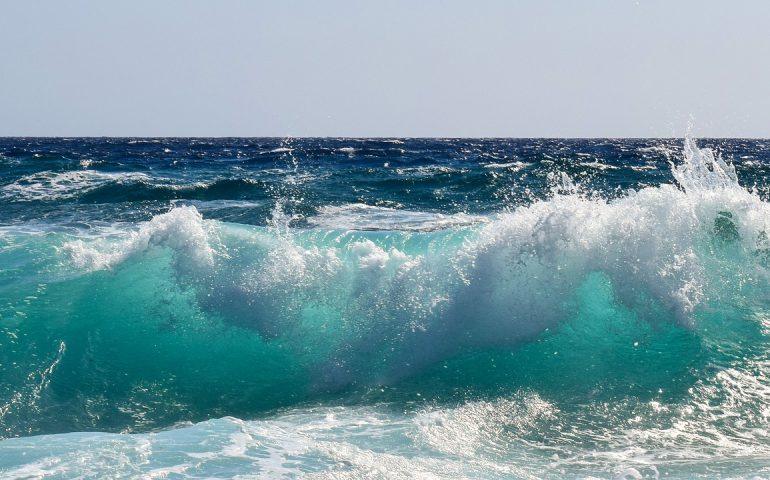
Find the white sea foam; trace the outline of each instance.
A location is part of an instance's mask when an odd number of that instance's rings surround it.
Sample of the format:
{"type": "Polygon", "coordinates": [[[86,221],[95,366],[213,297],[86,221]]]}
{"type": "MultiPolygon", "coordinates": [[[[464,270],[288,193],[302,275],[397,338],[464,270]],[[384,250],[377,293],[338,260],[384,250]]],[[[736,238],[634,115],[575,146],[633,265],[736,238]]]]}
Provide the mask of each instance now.
{"type": "Polygon", "coordinates": [[[668,159],[672,159],[680,154],[681,150],[677,147],[666,145],[657,145],[649,147],[642,147],[637,150],[644,155],[645,154],[652,154],[656,156],[662,156],[668,159]]]}
{"type": "Polygon", "coordinates": [[[645,164],[647,165],[633,166],[627,167],[634,171],[647,171],[656,170],[657,166],[653,164],[645,164]]]}
{"type": "Polygon", "coordinates": [[[101,172],[93,170],[82,170],[78,171],[56,172],[47,171],[28,175],[0,188],[0,198],[16,200],[57,200],[75,198],[82,194],[110,183],[148,182],[151,178],[147,175],[142,173],[119,173],[101,172]]]}
{"type": "Polygon", "coordinates": [[[293,149],[289,147],[278,147],[263,153],[290,153],[294,150],[293,149]]]}
{"type": "Polygon", "coordinates": [[[318,208],[318,215],[308,218],[308,223],[316,227],[331,229],[356,230],[394,230],[417,231],[431,231],[446,228],[464,226],[487,222],[488,218],[486,217],[461,213],[451,215],[438,213],[414,211],[374,206],[363,204],[348,204],[340,206],[326,206],[318,208]]]}
{"type": "Polygon", "coordinates": [[[453,167],[442,165],[422,165],[424,166],[412,167],[403,167],[394,169],[398,175],[401,175],[415,177],[428,177],[440,174],[463,173],[467,171],[466,169],[453,167]]]}
{"type": "Polygon", "coordinates": [[[176,200],[171,203],[176,207],[189,205],[194,206],[197,210],[202,211],[226,209],[240,209],[257,208],[263,206],[263,202],[247,200],[188,200],[184,199],[182,200],[176,200]]]}
{"type": "Polygon", "coordinates": [[[12,200],[35,201],[48,201],[72,199],[107,185],[129,185],[142,184],[177,190],[206,187],[211,184],[201,181],[186,183],[182,183],[178,180],[160,177],[154,177],[144,173],[136,172],[104,172],[93,170],[81,170],[77,171],[57,172],[46,171],[28,175],[0,188],[0,198],[12,200]]]}
{"type": "Polygon", "coordinates": [[[495,169],[508,169],[514,172],[520,171],[532,165],[532,163],[523,162],[519,161],[512,161],[514,162],[498,163],[491,163],[482,165],[486,168],[495,169]]]}
{"type": "Polygon", "coordinates": [[[616,170],[620,168],[620,167],[599,162],[600,161],[594,161],[590,162],[580,162],[579,165],[585,167],[601,170],[616,170]]]}
{"type": "Polygon", "coordinates": [[[127,259],[147,251],[152,247],[161,246],[172,248],[177,254],[181,262],[188,267],[212,266],[214,251],[210,244],[210,229],[197,210],[193,207],[181,207],[174,209],[168,213],[156,216],[151,221],[141,225],[138,230],[128,232],[120,240],[106,239],[94,241],[75,240],[66,243],[60,248],[78,268],[89,270],[106,269],[111,268],[127,259]]]}
{"type": "Polygon", "coordinates": [[[706,423],[694,422],[691,414],[682,412],[671,429],[635,424],[633,418],[619,423],[615,415],[627,415],[634,410],[653,421],[668,423],[669,412],[659,417],[651,406],[632,402],[606,406],[596,402],[564,412],[536,394],[521,392],[494,400],[468,401],[457,407],[433,406],[410,414],[397,409],[367,406],[296,408],[263,419],[248,421],[227,417],[160,432],[140,434],[80,433],[7,439],[0,443],[6,453],[0,461],[0,470],[6,478],[87,477],[116,477],[165,478],[176,475],[198,478],[220,477],[225,470],[232,478],[391,479],[519,478],[528,480],[575,478],[603,479],[712,478],[749,478],[766,468],[767,448],[755,438],[722,435],[706,423]]]}

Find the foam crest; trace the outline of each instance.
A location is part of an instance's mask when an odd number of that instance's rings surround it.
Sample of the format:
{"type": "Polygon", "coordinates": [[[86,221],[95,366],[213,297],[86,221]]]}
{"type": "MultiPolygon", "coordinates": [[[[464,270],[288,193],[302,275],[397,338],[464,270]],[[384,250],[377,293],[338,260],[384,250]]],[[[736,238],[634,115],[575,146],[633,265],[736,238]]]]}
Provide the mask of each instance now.
{"type": "MultiPolygon", "coordinates": [[[[590,272],[599,271],[608,276],[619,299],[630,305],[636,302],[633,297],[645,292],[675,311],[685,323],[704,297],[714,298],[720,294],[721,281],[712,277],[711,263],[718,262],[731,269],[730,275],[741,276],[739,262],[754,268],[757,242],[770,226],[766,217],[770,212],[766,203],[736,187],[721,187],[705,196],[685,193],[665,185],[658,188],[647,188],[616,200],[591,199],[578,195],[560,195],[504,215],[483,230],[477,244],[470,245],[466,254],[473,258],[476,265],[484,264],[485,275],[476,272],[474,281],[479,283],[488,272],[499,271],[488,278],[507,277],[528,292],[548,291],[547,298],[569,298],[569,292],[590,272]],[[725,264],[719,258],[723,247],[740,256],[725,264]]],[[[544,318],[542,313],[553,310],[548,299],[531,304],[538,297],[537,293],[528,300],[522,297],[520,305],[532,305],[524,314],[544,318]]],[[[499,293],[500,302],[508,302],[515,294],[499,293]]]]}
{"type": "Polygon", "coordinates": [[[414,211],[374,206],[363,204],[349,204],[338,206],[326,206],[319,208],[317,215],[307,219],[308,223],[315,227],[330,229],[355,230],[367,230],[372,231],[383,230],[430,231],[448,228],[465,226],[487,222],[488,218],[482,216],[459,213],[450,215],[438,213],[414,211]]]}
{"type": "Polygon", "coordinates": [[[199,212],[193,207],[180,207],[158,216],[117,240],[111,239],[102,239],[95,241],[74,240],[63,244],[61,249],[76,267],[89,270],[95,270],[112,268],[127,259],[148,251],[151,247],[164,246],[173,249],[181,265],[188,267],[200,267],[213,265],[214,251],[210,243],[211,230],[203,220],[199,212]]]}
{"type": "Polygon", "coordinates": [[[26,176],[0,188],[0,198],[13,200],[42,201],[58,200],[76,198],[85,193],[111,183],[121,183],[144,182],[149,181],[150,177],[142,173],[117,173],[101,172],[93,170],[57,172],[46,171],[26,176]]]}

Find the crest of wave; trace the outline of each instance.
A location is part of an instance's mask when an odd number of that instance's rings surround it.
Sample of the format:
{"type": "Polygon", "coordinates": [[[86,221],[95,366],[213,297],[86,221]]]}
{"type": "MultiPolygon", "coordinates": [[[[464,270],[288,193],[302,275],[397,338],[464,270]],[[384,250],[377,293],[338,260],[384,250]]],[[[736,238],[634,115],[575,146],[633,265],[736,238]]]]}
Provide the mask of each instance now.
{"type": "Polygon", "coordinates": [[[62,247],[63,252],[68,255],[75,266],[88,270],[109,269],[132,257],[142,254],[154,247],[168,247],[174,250],[178,268],[186,270],[198,269],[213,266],[213,249],[210,242],[210,229],[194,207],[187,206],[172,209],[169,213],[156,216],[150,221],[141,225],[137,230],[128,233],[117,241],[107,239],[94,242],[88,242],[77,240],[65,243],[62,247]]]}
{"type": "Polygon", "coordinates": [[[180,279],[195,274],[202,305],[236,324],[257,330],[268,340],[280,338],[315,361],[319,388],[337,388],[355,383],[393,383],[463,349],[520,344],[573,318],[585,301],[585,284],[598,275],[615,306],[645,321],[674,321],[693,328],[702,305],[718,300],[729,307],[744,298],[767,303],[770,216],[769,204],[739,186],[732,166],[686,138],[683,163],[671,169],[680,187],[670,184],[628,192],[613,201],[584,194],[562,175],[564,187],[548,198],[494,217],[486,225],[431,232],[388,235],[389,240],[362,232],[294,231],[287,226],[255,229],[202,221],[194,207],[179,208],[153,219],[122,240],[97,244],[73,242],[64,247],[78,266],[107,269],[156,247],[172,248],[180,279]]]}
{"type": "Polygon", "coordinates": [[[30,201],[34,200],[43,201],[70,199],[75,198],[82,194],[111,183],[147,182],[150,178],[144,173],[117,173],[101,172],[93,170],[80,170],[78,171],[56,172],[48,171],[40,172],[25,176],[8,185],[3,186],[0,190],[0,198],[30,201]]]}
{"type": "MultiPolygon", "coordinates": [[[[686,139],[682,164],[672,169],[679,186],[670,184],[628,192],[614,201],[581,194],[569,180],[554,196],[501,215],[466,238],[461,247],[450,252],[437,250],[416,258],[383,295],[375,294],[373,305],[388,305],[384,312],[391,313],[399,309],[406,314],[400,322],[391,315],[375,315],[391,321],[385,338],[398,338],[397,357],[379,380],[390,383],[467,347],[475,348],[519,344],[576,317],[576,311],[589,302],[585,295],[602,295],[579,288],[598,275],[606,285],[613,307],[646,322],[673,321],[695,329],[699,312],[706,310],[740,308],[751,302],[766,306],[769,302],[767,260],[770,249],[766,232],[770,226],[770,206],[738,184],[734,168],[708,149],[699,149],[693,140],[686,139]],[[406,294],[393,296],[394,286],[406,294]],[[410,330],[405,325],[414,325],[416,318],[419,328],[410,330]]],[[[382,323],[372,319],[377,335],[366,335],[352,351],[367,351],[384,330],[382,323]]],[[[339,379],[340,366],[359,361],[333,362],[334,378],[339,379]]]]}
{"type": "MultiPolygon", "coordinates": [[[[446,257],[447,271],[436,267],[429,275],[447,299],[437,315],[427,315],[423,330],[407,338],[400,371],[391,372],[397,377],[452,353],[462,346],[478,347],[508,345],[526,341],[574,317],[578,309],[589,301],[585,295],[603,295],[580,288],[592,278],[601,277],[614,307],[645,321],[674,321],[691,328],[697,327],[697,315],[704,308],[735,308],[748,302],[769,303],[767,260],[770,246],[766,233],[770,225],[770,206],[738,184],[734,168],[708,149],[699,149],[692,139],[686,139],[682,164],[671,169],[680,187],[670,184],[628,192],[614,201],[584,195],[562,174],[562,185],[552,197],[501,215],[466,240],[461,248],[446,257]]],[[[426,258],[422,268],[430,268],[426,258]]]]}

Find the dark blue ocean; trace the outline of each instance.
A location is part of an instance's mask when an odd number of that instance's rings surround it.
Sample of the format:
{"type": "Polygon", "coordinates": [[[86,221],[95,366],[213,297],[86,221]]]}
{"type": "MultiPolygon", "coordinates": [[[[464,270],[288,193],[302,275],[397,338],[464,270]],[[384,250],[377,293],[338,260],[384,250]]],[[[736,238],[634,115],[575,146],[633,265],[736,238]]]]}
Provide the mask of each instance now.
{"type": "Polygon", "coordinates": [[[0,138],[0,478],[358,478],[611,479],[770,478],[770,140],[606,139],[0,138]]]}

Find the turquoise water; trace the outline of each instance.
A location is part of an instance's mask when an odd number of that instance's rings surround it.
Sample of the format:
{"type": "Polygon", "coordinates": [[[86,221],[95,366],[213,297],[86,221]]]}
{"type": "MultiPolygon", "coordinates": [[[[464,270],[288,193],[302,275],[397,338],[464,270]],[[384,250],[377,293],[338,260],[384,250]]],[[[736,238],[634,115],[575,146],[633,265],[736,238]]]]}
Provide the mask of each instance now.
{"type": "Polygon", "coordinates": [[[430,140],[198,139],[52,140],[3,139],[0,143],[0,223],[0,473],[8,478],[275,478],[770,478],[770,359],[767,354],[770,337],[770,207],[765,198],[766,145],[760,141],[725,141],[700,149],[694,141],[430,140]]]}

